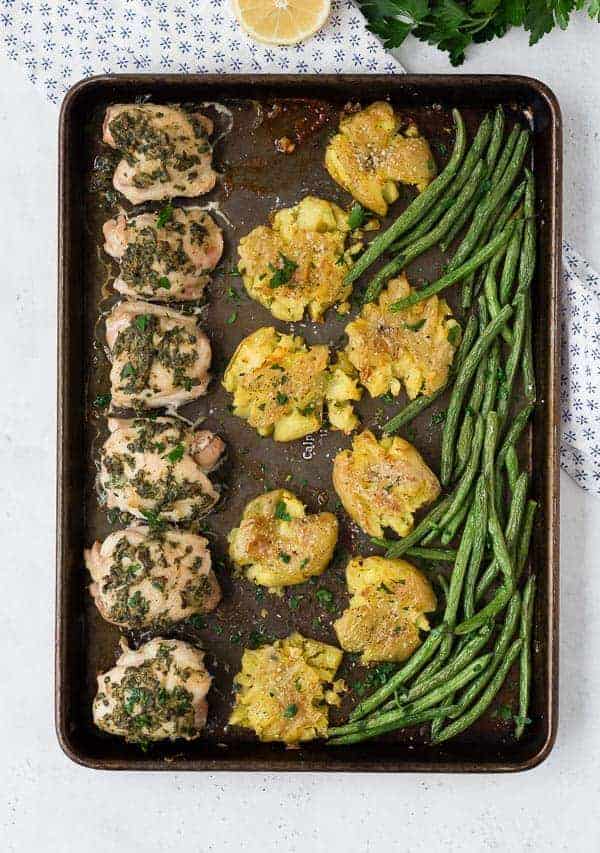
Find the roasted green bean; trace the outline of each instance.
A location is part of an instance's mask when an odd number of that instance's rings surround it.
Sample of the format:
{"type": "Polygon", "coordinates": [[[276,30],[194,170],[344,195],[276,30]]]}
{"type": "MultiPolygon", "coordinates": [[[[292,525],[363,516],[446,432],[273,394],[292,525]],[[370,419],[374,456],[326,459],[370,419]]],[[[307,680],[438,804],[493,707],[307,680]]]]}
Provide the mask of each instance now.
{"type": "Polygon", "coordinates": [[[531,654],[533,613],[535,594],[535,576],[531,576],[524,587],[521,615],[520,637],[522,644],[520,652],[519,701],[519,710],[516,722],[515,737],[519,740],[523,734],[527,719],[531,681],[531,654]]]}
{"type": "Polygon", "coordinates": [[[441,463],[441,480],[443,484],[447,484],[452,476],[455,448],[455,436],[462,403],[468,387],[480,361],[489,349],[496,337],[501,333],[502,329],[512,313],[510,306],[505,306],[495,319],[491,321],[482,333],[464,362],[457,376],[446,415],[442,440],[441,463]]]}
{"type": "Polygon", "coordinates": [[[481,266],[509,241],[516,225],[516,219],[507,224],[506,228],[501,233],[471,256],[461,265],[447,272],[444,276],[390,305],[391,312],[399,311],[423,301],[440,292],[456,282],[467,276],[473,271],[481,266]]]}
{"type": "Polygon", "coordinates": [[[487,497],[484,477],[480,475],[475,491],[474,505],[479,521],[475,531],[469,564],[464,582],[463,605],[464,616],[467,620],[474,614],[475,588],[483,559],[487,538],[487,497]]]}
{"type": "Polygon", "coordinates": [[[504,660],[494,675],[481,697],[475,705],[437,734],[434,743],[440,743],[453,737],[473,724],[487,709],[502,686],[511,667],[516,659],[523,642],[518,638],[511,646],[504,660]]]}
{"type": "Polygon", "coordinates": [[[433,655],[447,632],[448,626],[444,623],[432,630],[424,642],[411,657],[385,684],[359,704],[350,715],[350,720],[355,721],[364,717],[380,705],[402,685],[414,677],[433,655]]]}
{"type": "Polygon", "coordinates": [[[401,269],[407,266],[414,260],[438,242],[451,226],[460,211],[474,194],[481,181],[484,168],[483,162],[480,160],[476,165],[471,175],[458,196],[455,203],[444,215],[438,224],[431,230],[404,250],[402,254],[393,259],[380,270],[369,283],[363,297],[363,303],[373,302],[378,296],[388,279],[401,269]]]}
{"type": "Polygon", "coordinates": [[[458,710],[448,716],[460,716],[475,700],[480,693],[486,686],[504,659],[518,625],[521,606],[521,597],[517,590],[511,596],[500,632],[494,644],[492,660],[488,668],[476,679],[471,684],[460,698],[458,710]]]}

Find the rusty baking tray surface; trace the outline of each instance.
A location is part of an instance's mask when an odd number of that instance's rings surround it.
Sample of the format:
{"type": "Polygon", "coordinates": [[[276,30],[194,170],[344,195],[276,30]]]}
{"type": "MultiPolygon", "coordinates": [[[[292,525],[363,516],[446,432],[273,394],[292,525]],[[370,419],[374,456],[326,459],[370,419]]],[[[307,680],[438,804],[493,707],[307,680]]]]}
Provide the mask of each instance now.
{"type": "MultiPolygon", "coordinates": [[[[559,109],[553,94],[536,80],[506,76],[143,76],[96,77],[74,86],[64,101],[60,124],[58,487],[56,715],[60,743],[73,761],[103,769],[239,770],[502,771],[524,769],[539,763],[552,748],[557,723],[558,566],[557,377],[559,344],[557,315],[561,225],[561,130],[559,109]],[[231,686],[243,649],[256,629],[269,636],[285,636],[292,631],[333,642],[332,614],[317,601],[310,583],[292,589],[281,599],[268,594],[258,600],[254,586],[233,579],[225,558],[225,535],[237,523],[245,502],[265,488],[287,485],[314,510],[325,507],[337,512],[342,528],[335,560],[318,583],[333,591],[338,608],[346,603],[343,573],[348,553],[369,553],[373,550],[339,510],[330,480],[332,456],[351,441],[339,433],[322,432],[283,446],[257,436],[245,423],[227,413],[228,398],[218,382],[228,358],[241,338],[262,325],[285,326],[245,296],[235,305],[226,294],[233,283],[241,293],[241,283],[227,274],[235,267],[237,241],[276,207],[289,206],[310,192],[347,205],[351,198],[331,181],[323,166],[324,143],[336,127],[339,110],[350,100],[365,103],[387,97],[400,112],[412,116],[431,142],[440,168],[451,140],[451,107],[460,108],[472,133],[487,109],[501,102],[510,120],[531,125],[539,210],[539,255],[534,294],[534,342],[540,400],[530,433],[520,452],[532,471],[532,493],[540,504],[532,551],[539,591],[535,617],[532,721],[520,743],[514,742],[511,723],[489,714],[455,740],[434,748],[426,743],[425,729],[407,731],[351,747],[333,748],[317,741],[295,750],[258,742],[251,733],[225,729],[232,701],[231,686]],[[97,731],[91,723],[91,705],[97,672],[111,666],[116,656],[119,631],[101,620],[88,595],[82,549],[110,531],[105,512],[98,509],[94,488],[95,460],[105,427],[90,402],[109,387],[99,314],[113,299],[106,286],[114,272],[101,250],[101,223],[115,212],[102,192],[100,122],[106,105],[140,98],[161,102],[226,103],[234,115],[235,131],[216,144],[215,161],[224,178],[200,204],[215,200],[234,226],[225,228],[226,250],[209,292],[210,304],[202,322],[212,340],[215,378],[206,398],[185,408],[186,416],[208,415],[206,425],[222,434],[229,446],[229,459],[219,478],[226,484],[225,498],[207,522],[224,601],[201,630],[181,626],[172,634],[204,645],[214,677],[208,727],[199,742],[153,745],[147,752],[97,731]],[[277,152],[273,140],[286,134],[298,142],[292,157],[277,152]]],[[[412,440],[434,470],[438,470],[440,429],[431,425],[431,415],[448,404],[444,398],[400,434],[412,440]]],[[[294,323],[295,330],[311,342],[340,342],[345,322],[330,311],[324,324],[294,323]]],[[[403,401],[392,406],[365,398],[358,407],[364,424],[374,428],[403,401]]],[[[438,271],[445,258],[433,251],[409,267],[409,278],[417,283],[438,271]]],[[[352,685],[362,681],[367,673],[347,657],[339,674],[352,685]]],[[[507,703],[514,697],[514,678],[510,678],[498,702],[507,703]]],[[[354,700],[350,695],[330,719],[342,719],[354,700]]],[[[392,210],[396,216],[412,195],[408,191],[392,210]]]]}

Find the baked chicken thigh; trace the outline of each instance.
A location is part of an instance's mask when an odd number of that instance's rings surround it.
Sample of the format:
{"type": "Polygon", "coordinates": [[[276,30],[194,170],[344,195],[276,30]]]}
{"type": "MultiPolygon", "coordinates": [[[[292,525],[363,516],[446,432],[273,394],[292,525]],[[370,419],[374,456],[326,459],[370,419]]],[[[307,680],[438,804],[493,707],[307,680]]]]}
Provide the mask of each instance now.
{"type": "Polygon", "coordinates": [[[110,376],[113,406],[138,408],[142,406],[153,408],[168,406],[176,407],[202,396],[206,391],[210,378],[208,372],[211,360],[211,348],[207,337],[198,326],[195,316],[187,316],[168,308],[143,302],[121,302],[115,306],[106,321],[106,338],[112,361],[110,376]]]}
{"type": "Polygon", "coordinates": [[[204,653],[186,642],[166,639],[158,637],[143,645],[137,650],[130,649],[125,640],[121,640],[122,653],[113,668],[98,676],[98,690],[93,703],[93,717],[95,725],[106,732],[124,737],[129,742],[145,743],[151,741],[184,739],[191,740],[198,738],[206,722],[208,711],[206,697],[213,679],[204,666],[204,653]]]}
{"type": "Polygon", "coordinates": [[[105,252],[120,262],[120,273],[113,285],[116,290],[128,297],[146,299],[157,302],[167,302],[199,299],[209,279],[209,274],[219,262],[223,249],[222,231],[206,212],[197,207],[175,208],[169,205],[158,213],[145,213],[132,217],[121,214],[105,223],[103,227],[105,252]]]}
{"type": "Polygon", "coordinates": [[[84,554],[87,568],[92,578],[90,592],[103,618],[124,628],[167,627],[198,613],[208,613],[216,607],[221,597],[220,587],[211,567],[211,557],[206,539],[191,533],[170,529],[166,531],[155,531],[145,525],[113,532],[102,542],[97,541],[84,554]]]}
{"type": "Polygon", "coordinates": [[[133,204],[172,198],[177,196],[196,197],[208,192],[215,186],[217,174],[212,167],[212,148],[208,139],[213,130],[213,121],[199,113],[188,113],[178,107],[148,104],[119,104],[108,107],[103,126],[103,141],[121,153],[122,157],[113,175],[113,186],[133,204]]]}
{"type": "Polygon", "coordinates": [[[190,522],[204,517],[219,499],[219,492],[207,476],[218,464],[226,447],[219,437],[206,430],[196,432],[184,423],[174,418],[160,417],[155,419],[108,419],[108,425],[111,432],[102,449],[98,479],[98,487],[108,509],[115,508],[151,522],[159,519],[172,522],[190,522]]]}

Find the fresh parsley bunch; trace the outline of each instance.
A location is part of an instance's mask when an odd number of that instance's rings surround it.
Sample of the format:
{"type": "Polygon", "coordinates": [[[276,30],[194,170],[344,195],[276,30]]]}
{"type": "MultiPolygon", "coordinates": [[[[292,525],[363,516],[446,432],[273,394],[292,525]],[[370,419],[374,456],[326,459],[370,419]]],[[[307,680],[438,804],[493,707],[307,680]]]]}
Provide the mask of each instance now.
{"type": "Polygon", "coordinates": [[[464,61],[466,48],[473,42],[485,42],[504,35],[511,26],[523,26],[530,34],[530,44],[533,45],[556,26],[566,29],[573,11],[586,10],[592,20],[600,23],[600,0],[472,0],[465,2],[454,0],[357,0],[369,23],[368,29],[381,38],[387,49],[401,46],[409,33],[426,42],[448,52],[452,65],[460,65],[464,61]]]}

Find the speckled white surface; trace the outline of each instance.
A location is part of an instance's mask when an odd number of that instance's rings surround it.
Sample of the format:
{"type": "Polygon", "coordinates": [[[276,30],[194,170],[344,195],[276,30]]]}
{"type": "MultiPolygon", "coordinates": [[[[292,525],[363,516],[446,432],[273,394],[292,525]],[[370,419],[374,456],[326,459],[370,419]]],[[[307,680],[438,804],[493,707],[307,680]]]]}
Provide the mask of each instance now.
{"type": "MultiPolygon", "coordinates": [[[[0,58],[0,228],[4,270],[0,287],[2,386],[0,428],[0,502],[3,592],[0,598],[0,642],[4,653],[0,694],[0,851],[45,853],[162,851],[308,851],[448,851],[523,850],[581,853],[600,849],[600,618],[600,500],[585,496],[568,478],[562,477],[561,716],[557,745],[547,762],[531,773],[502,777],[406,776],[101,774],[74,766],[60,752],[53,730],[52,685],[53,649],[56,300],[56,112],[31,88],[18,68],[0,58]]],[[[561,100],[565,130],[565,231],[584,254],[600,268],[600,178],[596,177],[600,134],[600,29],[581,21],[530,51],[522,34],[514,33],[497,45],[477,47],[462,70],[471,73],[511,72],[533,75],[549,83],[561,100]]],[[[445,58],[413,42],[400,52],[405,67],[416,72],[447,71],[445,58]]]]}

